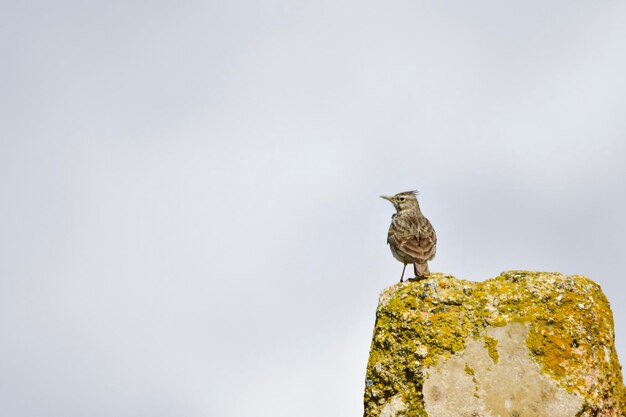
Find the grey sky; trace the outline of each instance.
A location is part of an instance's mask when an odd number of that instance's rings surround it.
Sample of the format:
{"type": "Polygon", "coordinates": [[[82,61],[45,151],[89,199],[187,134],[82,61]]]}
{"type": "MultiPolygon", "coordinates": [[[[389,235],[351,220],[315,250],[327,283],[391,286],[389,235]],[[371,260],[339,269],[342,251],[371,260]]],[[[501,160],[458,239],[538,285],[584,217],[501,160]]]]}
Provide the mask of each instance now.
{"type": "Polygon", "coordinates": [[[624,217],[626,210],[626,3],[618,1],[493,1],[470,2],[335,2],[251,1],[211,2],[6,2],[0,15],[0,115],[0,414],[4,416],[123,417],[360,416],[363,382],[378,292],[398,280],[401,268],[384,243],[392,207],[377,196],[418,188],[422,209],[437,229],[440,245],[431,269],[478,281],[513,268],[584,274],[599,282],[613,305],[618,349],[622,363],[626,360],[624,217]]]}

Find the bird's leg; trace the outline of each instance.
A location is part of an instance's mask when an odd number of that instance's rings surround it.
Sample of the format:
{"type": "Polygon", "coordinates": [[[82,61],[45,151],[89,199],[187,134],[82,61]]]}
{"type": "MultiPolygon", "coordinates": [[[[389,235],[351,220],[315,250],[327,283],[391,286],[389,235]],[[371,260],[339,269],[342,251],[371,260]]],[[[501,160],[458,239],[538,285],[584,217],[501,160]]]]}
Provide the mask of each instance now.
{"type": "Polygon", "coordinates": [[[406,266],[407,265],[405,262],[403,269],[401,277],[400,282],[403,282],[403,276],[405,272],[406,266]]]}

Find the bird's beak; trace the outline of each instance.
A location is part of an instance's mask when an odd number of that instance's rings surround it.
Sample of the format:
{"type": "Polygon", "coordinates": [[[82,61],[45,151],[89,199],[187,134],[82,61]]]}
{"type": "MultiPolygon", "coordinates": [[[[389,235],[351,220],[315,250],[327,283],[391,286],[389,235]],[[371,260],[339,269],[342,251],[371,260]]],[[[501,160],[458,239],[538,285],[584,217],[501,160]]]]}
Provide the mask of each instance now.
{"type": "Polygon", "coordinates": [[[392,202],[392,196],[381,195],[380,198],[382,198],[391,202],[392,202]]]}

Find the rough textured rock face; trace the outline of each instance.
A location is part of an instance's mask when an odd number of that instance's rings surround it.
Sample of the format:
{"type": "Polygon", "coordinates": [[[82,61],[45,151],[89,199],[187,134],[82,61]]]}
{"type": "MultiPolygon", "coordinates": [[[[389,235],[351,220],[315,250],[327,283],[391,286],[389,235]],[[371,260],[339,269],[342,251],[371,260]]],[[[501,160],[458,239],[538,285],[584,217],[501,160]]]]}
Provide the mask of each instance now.
{"type": "Polygon", "coordinates": [[[614,346],[613,320],[609,304],[598,285],[585,277],[511,270],[489,281],[475,283],[436,273],[426,280],[400,283],[383,290],[379,301],[365,384],[365,417],[597,417],[626,416],[626,391],[614,346]]]}

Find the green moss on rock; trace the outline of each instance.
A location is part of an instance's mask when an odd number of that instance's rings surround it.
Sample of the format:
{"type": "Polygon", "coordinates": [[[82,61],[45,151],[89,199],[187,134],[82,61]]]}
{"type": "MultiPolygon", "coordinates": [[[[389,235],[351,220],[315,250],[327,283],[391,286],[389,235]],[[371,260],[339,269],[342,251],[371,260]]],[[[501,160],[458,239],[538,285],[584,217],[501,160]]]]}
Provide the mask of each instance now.
{"type": "Polygon", "coordinates": [[[581,276],[566,276],[556,273],[510,271],[488,281],[476,283],[457,279],[449,275],[435,274],[424,280],[399,283],[384,290],[380,297],[366,375],[365,417],[379,417],[384,407],[393,397],[405,405],[401,415],[408,417],[426,416],[422,393],[425,370],[464,350],[466,341],[472,338],[484,337],[485,345],[495,364],[500,360],[496,340],[486,335],[486,328],[503,326],[513,322],[525,323],[529,329],[526,343],[534,361],[538,364],[544,374],[552,378],[566,391],[576,393],[584,399],[584,406],[578,416],[596,416],[599,410],[612,410],[616,413],[603,415],[622,415],[626,405],[626,393],[614,345],[613,320],[609,304],[599,286],[594,282],[581,276]]]}

